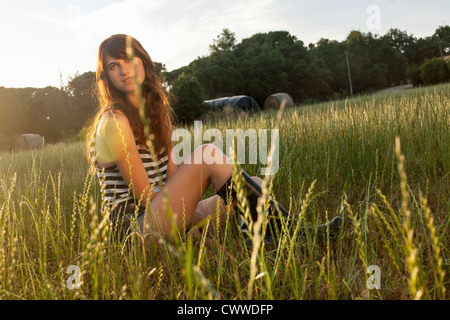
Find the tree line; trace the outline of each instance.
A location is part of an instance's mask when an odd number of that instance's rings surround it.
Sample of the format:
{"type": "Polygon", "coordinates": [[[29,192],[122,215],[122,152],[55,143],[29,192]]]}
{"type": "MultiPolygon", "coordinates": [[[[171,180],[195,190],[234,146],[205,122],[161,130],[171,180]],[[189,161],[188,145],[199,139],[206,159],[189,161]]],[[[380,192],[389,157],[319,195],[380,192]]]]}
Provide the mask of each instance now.
{"type": "MultiPolygon", "coordinates": [[[[449,65],[444,60],[444,56],[450,54],[450,26],[444,26],[436,29],[435,33],[429,37],[419,38],[398,29],[391,29],[383,36],[352,30],[343,42],[322,38],[315,44],[306,45],[287,31],[279,31],[256,34],[237,43],[233,32],[225,28],[210,47],[209,55],[199,57],[188,65],[164,74],[169,87],[177,87],[198,82],[198,88],[203,94],[204,99],[212,99],[225,96],[244,94],[253,97],[262,108],[266,97],[273,93],[282,92],[290,93],[296,103],[327,100],[345,97],[351,95],[369,93],[383,88],[410,83],[414,85],[425,85],[445,82],[450,79],[449,65]]],[[[183,105],[178,108],[180,113],[185,109],[183,105]]]]}
{"type": "MultiPolygon", "coordinates": [[[[210,46],[208,54],[196,59],[186,66],[169,72],[161,62],[155,62],[158,75],[164,83],[179,122],[189,122],[199,117],[204,111],[201,106],[202,101],[226,96],[247,95],[253,97],[262,108],[266,97],[273,93],[282,92],[290,94],[296,103],[319,101],[372,92],[387,87],[409,83],[416,85],[425,85],[445,82],[450,79],[449,62],[444,59],[450,52],[450,26],[438,27],[432,36],[419,38],[398,29],[391,29],[383,36],[352,30],[343,42],[322,38],[316,43],[307,45],[286,31],[276,31],[256,34],[237,43],[234,32],[224,28],[210,46]]],[[[95,72],[72,75],[62,87],[30,88],[0,88],[0,148],[11,148],[8,144],[12,135],[24,133],[35,133],[43,135],[46,142],[54,142],[79,135],[97,109],[97,102],[93,94],[95,86],[95,72]]]]}
{"type": "Polygon", "coordinates": [[[63,85],[59,88],[50,86],[43,88],[10,88],[0,87],[0,149],[13,149],[13,143],[15,135],[26,133],[33,133],[42,135],[47,143],[52,143],[60,141],[66,138],[72,138],[76,136],[87,122],[95,113],[97,104],[93,92],[95,77],[94,72],[88,72],[81,75],[77,74],[70,77],[67,85],[63,85]]]}

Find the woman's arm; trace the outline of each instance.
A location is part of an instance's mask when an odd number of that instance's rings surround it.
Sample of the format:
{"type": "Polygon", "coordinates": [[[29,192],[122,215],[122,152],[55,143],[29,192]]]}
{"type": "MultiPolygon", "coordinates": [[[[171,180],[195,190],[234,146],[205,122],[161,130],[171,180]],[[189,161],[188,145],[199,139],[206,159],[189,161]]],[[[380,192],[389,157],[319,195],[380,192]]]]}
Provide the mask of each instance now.
{"type": "MultiPolygon", "coordinates": [[[[113,115],[108,115],[105,120],[103,134],[103,138],[114,162],[116,163],[126,183],[130,186],[131,182],[133,187],[134,197],[137,201],[141,200],[144,205],[149,195],[150,185],[146,170],[143,165],[135,142],[135,138],[128,120],[123,114],[117,112],[113,115]]],[[[153,193],[151,196],[150,201],[157,194],[153,193]]]]}

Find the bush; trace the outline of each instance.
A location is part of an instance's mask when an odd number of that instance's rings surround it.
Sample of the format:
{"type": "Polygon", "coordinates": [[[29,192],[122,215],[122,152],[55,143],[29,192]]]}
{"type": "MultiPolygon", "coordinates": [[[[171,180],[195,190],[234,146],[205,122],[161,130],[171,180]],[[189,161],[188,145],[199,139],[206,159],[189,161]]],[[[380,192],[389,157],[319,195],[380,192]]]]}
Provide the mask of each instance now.
{"type": "Polygon", "coordinates": [[[407,67],[407,69],[406,74],[407,72],[407,77],[410,79],[411,83],[415,86],[421,85],[422,84],[420,76],[420,68],[418,65],[414,64],[407,67]]]}
{"type": "Polygon", "coordinates": [[[171,95],[171,104],[180,123],[190,123],[199,118],[204,114],[205,108],[202,104],[204,100],[203,91],[202,87],[195,77],[191,75],[187,75],[183,73],[174,82],[170,91],[171,95]]]}
{"type": "Polygon", "coordinates": [[[440,58],[436,58],[430,59],[426,59],[424,63],[420,67],[420,78],[422,82],[427,85],[432,84],[437,84],[441,83],[446,82],[450,79],[450,75],[449,66],[440,58]]]}

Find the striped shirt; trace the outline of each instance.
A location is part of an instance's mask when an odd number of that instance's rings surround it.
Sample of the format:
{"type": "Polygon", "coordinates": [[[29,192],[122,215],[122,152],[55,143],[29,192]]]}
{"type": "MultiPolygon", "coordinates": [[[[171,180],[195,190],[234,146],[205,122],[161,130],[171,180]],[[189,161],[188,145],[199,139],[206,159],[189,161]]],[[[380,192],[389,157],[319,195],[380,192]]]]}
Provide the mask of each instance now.
{"type": "MultiPolygon", "coordinates": [[[[107,205],[110,205],[122,203],[128,200],[133,200],[133,193],[125,181],[119,169],[116,164],[103,168],[98,165],[95,144],[95,139],[96,135],[95,133],[90,146],[90,156],[100,182],[100,186],[105,193],[105,200],[107,205]]],[[[150,184],[154,185],[153,192],[160,192],[158,185],[160,180],[162,180],[162,184],[165,184],[169,159],[165,148],[162,149],[158,156],[158,160],[155,161],[147,149],[139,145],[136,140],[136,143],[141,160],[147,173],[150,184]]]]}

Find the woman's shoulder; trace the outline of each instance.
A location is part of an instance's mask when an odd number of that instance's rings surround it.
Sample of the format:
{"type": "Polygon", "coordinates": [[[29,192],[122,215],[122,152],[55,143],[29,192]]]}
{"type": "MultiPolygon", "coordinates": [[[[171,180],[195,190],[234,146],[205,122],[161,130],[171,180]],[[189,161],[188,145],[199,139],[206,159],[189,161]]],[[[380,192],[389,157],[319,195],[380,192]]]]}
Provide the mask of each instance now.
{"type": "Polygon", "coordinates": [[[107,107],[100,117],[99,122],[99,127],[104,127],[113,124],[125,125],[129,125],[129,123],[128,119],[124,113],[120,109],[107,107]]]}
{"type": "Polygon", "coordinates": [[[100,119],[103,119],[108,120],[114,118],[122,118],[127,119],[123,111],[116,106],[115,105],[111,105],[111,106],[106,107],[101,115],[100,119]]]}
{"type": "Polygon", "coordinates": [[[115,109],[109,108],[111,109],[106,109],[104,113],[100,117],[98,124],[97,130],[97,134],[101,137],[107,136],[113,134],[114,136],[116,132],[120,133],[132,131],[128,118],[125,115],[121,110],[115,109]]]}

